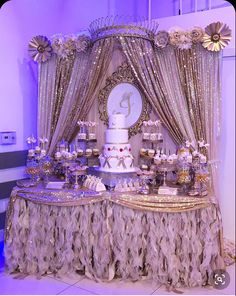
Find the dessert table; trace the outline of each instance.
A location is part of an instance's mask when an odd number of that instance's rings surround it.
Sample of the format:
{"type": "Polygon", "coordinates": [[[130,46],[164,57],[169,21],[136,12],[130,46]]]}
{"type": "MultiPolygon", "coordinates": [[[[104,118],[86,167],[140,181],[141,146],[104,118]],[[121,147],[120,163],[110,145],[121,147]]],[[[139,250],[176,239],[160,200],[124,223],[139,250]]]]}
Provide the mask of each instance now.
{"type": "Polygon", "coordinates": [[[33,188],[21,188],[15,187],[12,192],[7,212],[5,235],[5,248],[6,268],[9,273],[17,271],[27,274],[42,275],[51,271],[60,275],[76,271],[84,274],[91,279],[109,281],[116,277],[133,280],[150,279],[177,287],[185,286],[191,287],[209,284],[209,279],[213,270],[225,268],[223,257],[222,240],[222,227],[219,207],[213,196],[201,198],[182,196],[163,196],[152,194],[145,196],[140,194],[107,192],[101,193],[94,196],[83,190],[72,191],[68,190],[48,190],[41,187],[33,188]]]}

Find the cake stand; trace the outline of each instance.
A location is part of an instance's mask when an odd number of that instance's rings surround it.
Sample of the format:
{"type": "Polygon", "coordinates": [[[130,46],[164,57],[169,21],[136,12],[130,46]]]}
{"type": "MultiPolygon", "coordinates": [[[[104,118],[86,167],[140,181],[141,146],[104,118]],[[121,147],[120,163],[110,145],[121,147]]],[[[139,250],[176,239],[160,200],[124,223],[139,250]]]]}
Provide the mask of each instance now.
{"type": "Polygon", "coordinates": [[[135,170],[132,172],[109,172],[101,171],[99,167],[89,167],[87,170],[89,174],[102,178],[102,183],[107,186],[111,187],[111,188],[116,186],[119,181],[123,180],[137,177],[137,173],[135,170]]]}
{"type": "Polygon", "coordinates": [[[167,194],[173,195],[177,195],[178,193],[178,188],[174,187],[171,187],[167,185],[166,180],[168,172],[176,171],[176,164],[170,163],[169,163],[166,161],[158,165],[157,166],[157,171],[162,174],[163,174],[163,183],[158,189],[158,194],[164,194],[169,195],[167,194]]]}

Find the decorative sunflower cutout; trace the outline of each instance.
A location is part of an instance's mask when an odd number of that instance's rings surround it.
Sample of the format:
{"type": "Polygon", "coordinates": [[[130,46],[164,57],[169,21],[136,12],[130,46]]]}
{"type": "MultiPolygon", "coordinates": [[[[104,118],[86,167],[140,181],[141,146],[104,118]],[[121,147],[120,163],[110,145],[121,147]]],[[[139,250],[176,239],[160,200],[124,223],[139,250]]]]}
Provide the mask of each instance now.
{"type": "Polygon", "coordinates": [[[212,23],[205,28],[205,33],[203,37],[203,41],[202,46],[207,49],[211,51],[219,51],[226,47],[229,43],[231,39],[231,31],[227,25],[220,22],[215,22],[217,23],[212,23]]]}
{"type": "Polygon", "coordinates": [[[29,43],[28,50],[29,53],[33,60],[37,62],[44,62],[48,60],[51,57],[52,53],[52,48],[49,40],[44,36],[34,36],[29,43]]]}

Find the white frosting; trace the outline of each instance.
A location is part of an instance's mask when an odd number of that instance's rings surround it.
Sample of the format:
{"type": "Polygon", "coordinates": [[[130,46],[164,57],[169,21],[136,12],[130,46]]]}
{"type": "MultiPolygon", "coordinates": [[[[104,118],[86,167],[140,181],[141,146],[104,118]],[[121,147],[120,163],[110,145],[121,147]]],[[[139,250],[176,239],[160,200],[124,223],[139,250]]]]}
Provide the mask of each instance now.
{"type": "Polygon", "coordinates": [[[116,128],[117,129],[121,129],[125,128],[125,115],[123,114],[114,114],[109,117],[109,128],[112,129],[116,128]]]}
{"type": "Polygon", "coordinates": [[[106,172],[133,172],[137,170],[134,167],[134,157],[132,156],[130,144],[128,144],[128,129],[125,128],[125,115],[121,114],[115,114],[109,117],[109,127],[105,133],[106,139],[106,143],[103,147],[103,153],[99,156],[100,164],[100,170],[106,172]]]}
{"type": "Polygon", "coordinates": [[[112,144],[121,143],[121,144],[128,143],[128,130],[126,129],[107,129],[105,133],[106,141],[106,143],[112,144]]]}

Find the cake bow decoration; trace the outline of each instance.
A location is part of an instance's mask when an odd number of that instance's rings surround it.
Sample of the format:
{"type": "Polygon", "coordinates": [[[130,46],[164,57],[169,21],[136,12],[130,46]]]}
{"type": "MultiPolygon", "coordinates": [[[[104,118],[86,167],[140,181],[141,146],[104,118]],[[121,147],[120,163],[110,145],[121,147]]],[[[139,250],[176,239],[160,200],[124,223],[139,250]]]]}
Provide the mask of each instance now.
{"type": "Polygon", "coordinates": [[[111,168],[111,166],[109,162],[111,158],[111,156],[107,157],[105,156],[104,158],[105,160],[103,164],[104,169],[105,168],[107,164],[108,168],[111,168]]]}
{"type": "Polygon", "coordinates": [[[131,159],[130,167],[133,167],[134,165],[134,159],[133,155],[127,155],[126,157],[131,159]]]}
{"type": "Polygon", "coordinates": [[[122,165],[122,166],[125,170],[127,168],[125,163],[125,159],[126,157],[125,156],[121,156],[120,158],[119,156],[119,161],[117,165],[118,167],[122,165]]]}

